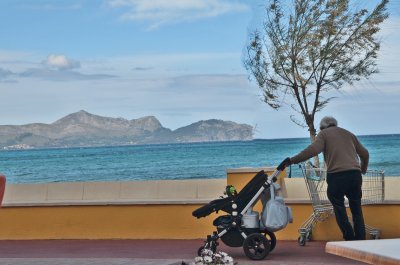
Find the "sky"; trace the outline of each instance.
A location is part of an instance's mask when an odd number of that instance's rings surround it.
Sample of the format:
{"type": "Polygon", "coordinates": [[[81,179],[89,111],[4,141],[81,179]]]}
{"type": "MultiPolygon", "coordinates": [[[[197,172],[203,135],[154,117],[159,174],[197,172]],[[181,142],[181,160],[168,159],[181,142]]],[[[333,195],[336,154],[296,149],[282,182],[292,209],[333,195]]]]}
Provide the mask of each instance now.
{"type": "MultiPolygon", "coordinates": [[[[0,0],[0,125],[17,125],[40,122],[51,123],[71,113],[84,110],[97,115],[133,119],[151,115],[157,117],[164,127],[175,129],[201,120],[220,119],[249,124],[256,128],[254,137],[268,139],[281,138],[308,137],[308,131],[292,122],[289,117],[293,114],[290,108],[283,108],[278,111],[272,109],[262,101],[261,92],[257,86],[250,81],[243,65],[243,52],[249,35],[262,20],[264,1],[255,0],[69,0],[0,0]]],[[[381,44],[378,61],[379,73],[352,86],[345,85],[341,91],[334,94],[336,98],[316,116],[316,123],[326,114],[337,118],[339,125],[352,131],[358,135],[400,133],[400,0],[392,0],[389,5],[390,18],[383,24],[380,34],[381,44]]],[[[371,5],[379,1],[369,0],[371,5]]]]}

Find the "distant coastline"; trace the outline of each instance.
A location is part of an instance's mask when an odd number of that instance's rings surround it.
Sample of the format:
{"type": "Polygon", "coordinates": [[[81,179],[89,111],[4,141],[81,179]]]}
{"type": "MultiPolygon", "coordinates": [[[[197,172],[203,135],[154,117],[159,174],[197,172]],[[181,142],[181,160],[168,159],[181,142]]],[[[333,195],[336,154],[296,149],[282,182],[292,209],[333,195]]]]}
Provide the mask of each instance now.
{"type": "MultiPolygon", "coordinates": [[[[0,151],[21,150],[29,150],[33,149],[38,150],[54,149],[85,148],[92,148],[115,147],[122,147],[135,146],[158,145],[166,145],[193,144],[221,143],[236,142],[246,142],[269,141],[276,141],[299,140],[309,140],[309,137],[292,137],[290,138],[256,138],[247,140],[243,140],[211,141],[187,142],[156,143],[134,144],[109,145],[83,146],[85,145],[79,146],[70,146],[36,147],[30,146],[23,144],[14,146],[7,146],[0,149],[0,151]]],[[[391,137],[399,137],[400,133],[394,133],[392,134],[384,134],[362,135],[358,135],[356,136],[362,138],[391,137]]]]}
{"type": "Polygon", "coordinates": [[[392,136],[399,136],[400,134],[400,133],[387,133],[383,134],[379,134],[363,135],[357,135],[360,137],[378,137],[383,136],[381,137],[392,136]]]}
{"type": "Polygon", "coordinates": [[[247,124],[239,124],[234,122],[214,119],[199,121],[183,127],[173,130],[163,127],[156,117],[150,116],[129,120],[122,118],[114,118],[95,115],[82,110],[78,112],[70,114],[50,124],[36,123],[21,125],[0,125],[0,149],[7,150],[43,148],[95,147],[96,146],[118,146],[148,144],[180,143],[201,142],[230,141],[239,141],[252,140],[254,128],[247,124]]]}
{"type": "MultiPolygon", "coordinates": [[[[259,140],[263,141],[276,140],[280,139],[252,139],[250,140],[238,140],[216,141],[210,141],[188,142],[181,142],[159,143],[133,144],[109,145],[81,146],[63,146],[43,147],[21,146],[22,147],[17,146],[16,148],[8,147],[3,147],[0,151],[8,151],[29,150],[46,150],[69,149],[78,149],[101,148],[105,148],[132,147],[155,146],[164,146],[183,145],[212,144],[236,143],[241,143],[257,141],[259,140]]],[[[290,138],[293,139],[308,139],[306,138],[290,138]]]]}
{"type": "MultiPolygon", "coordinates": [[[[383,134],[378,134],[364,135],[366,134],[358,135],[355,136],[365,138],[368,137],[379,137],[396,136],[400,136],[400,133],[385,133],[383,134]]],[[[287,140],[304,139],[309,139],[309,137],[285,137],[283,138],[255,138],[253,139],[254,141],[259,140],[287,140]]]]}

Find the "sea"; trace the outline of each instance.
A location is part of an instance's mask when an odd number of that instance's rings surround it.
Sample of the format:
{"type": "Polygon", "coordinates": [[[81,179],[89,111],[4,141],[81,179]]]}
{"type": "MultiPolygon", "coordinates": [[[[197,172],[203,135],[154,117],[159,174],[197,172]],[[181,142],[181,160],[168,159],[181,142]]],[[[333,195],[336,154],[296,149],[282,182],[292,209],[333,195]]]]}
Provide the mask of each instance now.
{"type": "MultiPolygon", "coordinates": [[[[307,138],[293,138],[289,139],[258,139],[250,141],[220,142],[141,145],[100,147],[5,150],[0,151],[0,172],[6,176],[8,183],[38,183],[61,182],[94,181],[164,180],[225,178],[227,169],[246,167],[265,167],[276,166],[285,158],[296,154],[307,146],[311,141],[307,138]]],[[[400,176],[400,133],[390,135],[379,135],[359,136],[360,142],[370,151],[370,161],[369,170],[383,170],[386,176],[400,176]]],[[[296,165],[292,165],[292,177],[302,177],[301,172],[296,165]]]]}

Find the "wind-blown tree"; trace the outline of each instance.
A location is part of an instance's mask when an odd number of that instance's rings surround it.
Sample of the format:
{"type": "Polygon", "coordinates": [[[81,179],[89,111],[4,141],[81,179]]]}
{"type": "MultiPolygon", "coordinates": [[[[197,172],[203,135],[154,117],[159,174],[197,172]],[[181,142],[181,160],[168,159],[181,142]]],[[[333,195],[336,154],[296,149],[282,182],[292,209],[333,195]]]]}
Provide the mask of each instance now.
{"type": "Polygon", "coordinates": [[[244,60],[244,64],[250,75],[250,79],[255,80],[258,86],[263,91],[263,100],[274,109],[278,109],[283,105],[287,105],[302,116],[300,120],[294,115],[290,116],[291,120],[300,126],[308,127],[311,141],[315,141],[316,131],[314,124],[315,114],[326,106],[332,98],[328,92],[332,90],[338,90],[345,84],[351,84],[378,72],[376,61],[378,51],[380,47],[380,41],[377,36],[381,24],[388,16],[386,8],[389,0],[382,0],[371,12],[365,9],[357,10],[351,8],[349,0],[296,0],[290,1],[269,0],[266,9],[266,14],[262,29],[251,33],[244,60]]]}

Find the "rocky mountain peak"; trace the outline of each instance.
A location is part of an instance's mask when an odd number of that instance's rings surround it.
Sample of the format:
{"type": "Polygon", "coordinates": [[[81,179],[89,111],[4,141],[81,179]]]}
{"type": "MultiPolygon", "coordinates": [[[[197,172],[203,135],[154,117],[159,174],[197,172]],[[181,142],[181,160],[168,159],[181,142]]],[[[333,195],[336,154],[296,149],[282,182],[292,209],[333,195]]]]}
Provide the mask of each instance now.
{"type": "Polygon", "coordinates": [[[80,126],[100,128],[111,128],[116,127],[123,126],[127,127],[129,122],[128,120],[120,118],[115,118],[105,117],[97,115],[92,114],[84,110],[80,110],[80,111],[70,114],[58,120],[52,124],[59,127],[69,127],[73,125],[80,126]]]}
{"type": "Polygon", "coordinates": [[[178,137],[182,141],[228,141],[247,140],[251,140],[253,136],[253,127],[249,125],[245,124],[238,124],[234,122],[214,119],[208,120],[202,120],[198,122],[192,124],[178,129],[174,132],[178,137]]]}
{"type": "Polygon", "coordinates": [[[152,116],[146,116],[141,118],[133,120],[135,126],[138,126],[142,128],[146,128],[146,130],[153,131],[154,131],[163,127],[162,126],[158,119],[156,117],[152,116]]]}
{"type": "Polygon", "coordinates": [[[96,115],[90,114],[90,113],[83,110],[80,110],[80,111],[73,113],[70,114],[60,119],[53,123],[55,125],[65,123],[89,123],[94,119],[96,119],[96,115]]]}

